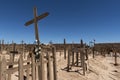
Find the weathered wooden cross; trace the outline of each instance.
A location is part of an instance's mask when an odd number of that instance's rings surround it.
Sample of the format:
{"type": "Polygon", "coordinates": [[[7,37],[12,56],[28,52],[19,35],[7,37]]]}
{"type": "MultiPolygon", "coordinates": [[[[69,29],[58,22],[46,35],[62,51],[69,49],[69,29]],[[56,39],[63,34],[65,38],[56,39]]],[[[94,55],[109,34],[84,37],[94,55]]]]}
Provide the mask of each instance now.
{"type": "Polygon", "coordinates": [[[37,9],[38,8],[34,7],[34,19],[30,20],[24,24],[26,25],[24,26],[27,26],[33,23],[35,24],[35,38],[37,42],[37,45],[41,44],[40,43],[39,37],[38,28],[37,22],[42,19],[49,15],[49,14],[50,13],[46,12],[39,16],[37,16],[37,9]]]}

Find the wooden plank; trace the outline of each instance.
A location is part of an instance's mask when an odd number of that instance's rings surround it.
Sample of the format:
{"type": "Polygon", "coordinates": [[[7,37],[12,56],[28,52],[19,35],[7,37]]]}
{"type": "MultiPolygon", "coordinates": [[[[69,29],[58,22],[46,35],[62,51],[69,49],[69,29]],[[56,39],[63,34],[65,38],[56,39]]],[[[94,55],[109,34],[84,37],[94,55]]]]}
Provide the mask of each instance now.
{"type": "Polygon", "coordinates": [[[85,75],[86,66],[85,65],[85,54],[82,49],[80,53],[82,54],[81,59],[82,57],[81,62],[81,63],[83,70],[83,75],[85,75]]]}
{"type": "Polygon", "coordinates": [[[11,74],[8,74],[8,79],[6,80],[11,80],[11,74]]]}
{"type": "Polygon", "coordinates": [[[53,70],[54,76],[54,80],[58,80],[57,77],[57,68],[56,64],[57,66],[56,57],[56,48],[54,46],[52,49],[53,57],[54,61],[53,62],[53,70]]]}
{"type": "Polygon", "coordinates": [[[26,73],[27,80],[30,80],[30,75],[29,77],[30,72],[30,68],[27,68],[26,73]]]}
{"type": "Polygon", "coordinates": [[[42,55],[40,53],[40,56],[38,64],[41,64],[39,65],[38,66],[38,74],[39,80],[42,80],[42,55]]]}
{"type": "Polygon", "coordinates": [[[94,47],[92,48],[93,54],[93,58],[95,58],[95,56],[94,47]]]}
{"type": "Polygon", "coordinates": [[[41,64],[42,62],[41,67],[42,71],[41,69],[42,73],[41,71],[42,75],[42,80],[45,80],[45,68],[44,57],[44,53],[41,53],[41,64]]]}
{"type": "Polygon", "coordinates": [[[76,52],[76,63],[77,67],[79,64],[79,58],[78,60],[79,56],[79,54],[80,53],[76,52]]]}
{"type": "Polygon", "coordinates": [[[38,27],[37,20],[36,16],[37,18],[37,9],[38,8],[34,7],[34,19],[35,31],[35,39],[38,41],[36,41],[38,46],[36,47],[39,47],[39,42],[40,44],[39,38],[38,27]]]}
{"type": "MultiPolygon", "coordinates": [[[[10,73],[11,74],[17,71],[18,71],[18,67],[14,67],[14,68],[7,69],[6,73],[10,73]]],[[[31,64],[27,64],[29,65],[24,65],[23,68],[24,69],[30,68],[31,66],[31,64]]]]}
{"type": "MultiPolygon", "coordinates": [[[[17,65],[19,63],[17,62],[7,62],[7,65],[17,65]]],[[[31,59],[27,59],[29,60],[24,60],[23,63],[31,62],[31,59]]]]}
{"type": "MultiPolygon", "coordinates": [[[[50,14],[47,12],[46,12],[42,14],[41,15],[36,17],[37,18],[37,22],[38,21],[44,18],[50,14]]],[[[27,26],[33,23],[34,23],[34,19],[30,20],[24,24],[26,25],[24,26],[27,26]]]]}
{"type": "Polygon", "coordinates": [[[70,65],[70,50],[68,50],[68,59],[67,66],[67,70],[69,73],[70,65]]]}
{"type": "Polygon", "coordinates": [[[23,57],[24,56],[20,55],[19,62],[18,70],[19,74],[19,80],[23,80],[23,57]]]}
{"type": "Polygon", "coordinates": [[[36,80],[35,73],[35,57],[33,53],[32,54],[32,60],[31,58],[32,62],[32,80],[36,80]]]}
{"type": "Polygon", "coordinates": [[[48,53],[48,80],[52,80],[52,69],[51,66],[52,68],[51,64],[51,60],[50,53],[48,53]]]}
{"type": "Polygon", "coordinates": [[[74,65],[74,51],[72,51],[72,65],[74,65]]]}
{"type": "Polygon", "coordinates": [[[1,57],[0,55],[0,80],[6,80],[6,61],[5,56],[3,56],[1,57]]]}
{"type": "Polygon", "coordinates": [[[66,59],[66,39],[64,39],[64,59],[66,59]]]}

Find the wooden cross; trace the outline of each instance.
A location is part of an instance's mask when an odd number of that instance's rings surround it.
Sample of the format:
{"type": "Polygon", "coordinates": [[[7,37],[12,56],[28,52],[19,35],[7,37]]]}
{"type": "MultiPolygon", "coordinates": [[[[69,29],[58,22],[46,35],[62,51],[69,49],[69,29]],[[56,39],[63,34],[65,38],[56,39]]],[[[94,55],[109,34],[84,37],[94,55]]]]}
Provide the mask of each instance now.
{"type": "Polygon", "coordinates": [[[35,38],[37,42],[37,45],[41,44],[40,43],[39,38],[38,27],[37,22],[45,17],[49,15],[49,14],[50,13],[46,12],[39,16],[37,16],[37,9],[38,8],[34,7],[34,19],[30,20],[24,24],[26,25],[24,26],[27,26],[33,23],[34,23],[35,27],[35,38]]]}

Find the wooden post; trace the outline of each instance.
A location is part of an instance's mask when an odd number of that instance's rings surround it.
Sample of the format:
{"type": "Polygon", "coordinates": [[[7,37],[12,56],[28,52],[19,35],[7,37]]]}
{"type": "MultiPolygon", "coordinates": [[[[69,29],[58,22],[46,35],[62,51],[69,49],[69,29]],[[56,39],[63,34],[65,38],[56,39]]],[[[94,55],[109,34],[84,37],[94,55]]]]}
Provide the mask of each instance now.
{"type": "MultiPolygon", "coordinates": [[[[80,50],[80,54],[81,66],[83,66],[83,54],[80,50]]],[[[83,48],[84,47],[82,38],[81,41],[80,45],[81,43],[81,48],[83,48]]]]}
{"type": "Polygon", "coordinates": [[[117,60],[117,52],[115,50],[114,54],[115,52],[115,64],[113,65],[117,66],[118,65],[117,60]]]}
{"type": "Polygon", "coordinates": [[[81,56],[80,54],[81,58],[81,65],[83,68],[83,75],[85,75],[85,69],[86,71],[85,64],[85,56],[84,49],[83,40],[81,40],[81,48],[82,48],[80,52],[81,56]]]}
{"type": "Polygon", "coordinates": [[[45,66],[44,57],[44,53],[41,53],[41,64],[42,62],[41,66],[41,69],[42,73],[41,71],[42,75],[41,73],[42,80],[45,80],[45,66]]]}
{"type": "Polygon", "coordinates": [[[72,65],[74,65],[74,51],[72,51],[72,65]]]}
{"type": "Polygon", "coordinates": [[[26,73],[27,80],[31,79],[30,78],[29,73],[30,75],[30,68],[27,68],[26,73]]]}
{"type": "Polygon", "coordinates": [[[39,80],[45,80],[45,68],[44,57],[44,53],[42,53],[44,52],[40,53],[39,63],[41,64],[38,66],[38,72],[39,80]]]}
{"type": "Polygon", "coordinates": [[[64,59],[66,59],[66,40],[64,38],[64,59]]]}
{"type": "Polygon", "coordinates": [[[54,80],[57,80],[57,68],[56,64],[57,66],[56,57],[56,48],[54,46],[52,49],[53,57],[53,61],[54,59],[53,64],[53,69],[54,73],[53,71],[54,75],[54,80]]]}
{"type": "Polygon", "coordinates": [[[81,55],[81,65],[83,69],[83,75],[85,75],[85,73],[87,65],[85,65],[85,52],[84,54],[83,50],[80,51],[81,55]]]}
{"type": "Polygon", "coordinates": [[[41,65],[38,65],[38,74],[39,80],[42,80],[42,52],[40,53],[39,64],[41,65]]]}
{"type": "Polygon", "coordinates": [[[22,39],[21,44],[21,45],[23,56],[25,59],[24,47],[24,41],[22,39]]]}
{"type": "Polygon", "coordinates": [[[94,44],[93,49],[93,58],[95,58],[95,41],[94,39],[93,46],[94,44]]]}
{"type": "Polygon", "coordinates": [[[47,66],[48,64],[47,68],[48,66],[48,80],[52,80],[52,72],[51,74],[52,70],[51,65],[50,53],[47,53],[48,57],[48,61],[47,66]]]}
{"type": "Polygon", "coordinates": [[[83,51],[82,50],[83,58],[82,56],[83,60],[82,58],[83,65],[82,63],[83,67],[82,65],[83,69],[83,75],[85,75],[86,66],[85,65],[85,55],[83,51]]]}
{"type": "Polygon", "coordinates": [[[94,46],[92,49],[93,53],[93,58],[95,58],[94,50],[94,46]]]}
{"type": "MultiPolygon", "coordinates": [[[[10,51],[10,62],[13,63],[14,62],[15,54],[18,53],[15,49],[16,44],[14,42],[13,44],[13,49],[14,50],[10,51]]],[[[13,66],[14,65],[9,65],[9,68],[12,68],[13,66]]]]}
{"type": "Polygon", "coordinates": [[[20,55],[19,62],[19,66],[18,70],[19,74],[19,80],[23,80],[24,79],[23,70],[23,57],[24,56],[20,55]]]}
{"type": "Polygon", "coordinates": [[[80,56],[81,64],[81,68],[83,65],[83,55],[81,51],[80,52],[80,56]]]}
{"type": "Polygon", "coordinates": [[[3,56],[1,57],[0,55],[0,80],[6,80],[6,61],[5,56],[3,56]]]}
{"type": "Polygon", "coordinates": [[[86,48],[85,51],[86,60],[88,60],[88,48],[86,48]]]}
{"type": "Polygon", "coordinates": [[[79,56],[78,58],[79,55],[77,51],[76,54],[76,65],[78,66],[79,61],[78,60],[79,56]]]}
{"type": "Polygon", "coordinates": [[[33,53],[32,54],[32,59],[31,57],[32,62],[31,60],[32,64],[32,80],[36,80],[35,75],[35,57],[33,53]]]}
{"type": "Polygon", "coordinates": [[[67,66],[67,70],[69,73],[70,65],[70,50],[68,50],[68,61],[67,66]]]}
{"type": "Polygon", "coordinates": [[[8,73],[8,79],[6,80],[11,80],[11,73],[8,73]]]}
{"type": "Polygon", "coordinates": [[[117,53],[115,51],[115,65],[117,65],[117,53]]]}

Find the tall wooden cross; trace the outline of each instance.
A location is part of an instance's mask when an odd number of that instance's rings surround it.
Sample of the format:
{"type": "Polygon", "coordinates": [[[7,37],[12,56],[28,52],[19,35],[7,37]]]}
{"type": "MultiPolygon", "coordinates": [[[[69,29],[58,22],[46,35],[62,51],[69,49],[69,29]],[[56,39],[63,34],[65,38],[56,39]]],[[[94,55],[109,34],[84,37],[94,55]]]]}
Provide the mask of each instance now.
{"type": "Polygon", "coordinates": [[[38,46],[40,43],[39,37],[38,28],[37,22],[45,17],[49,15],[49,13],[47,12],[44,13],[39,16],[37,16],[37,9],[38,8],[34,7],[34,19],[30,20],[24,24],[26,25],[24,26],[27,26],[33,23],[34,23],[35,27],[35,39],[37,43],[38,46]]]}

